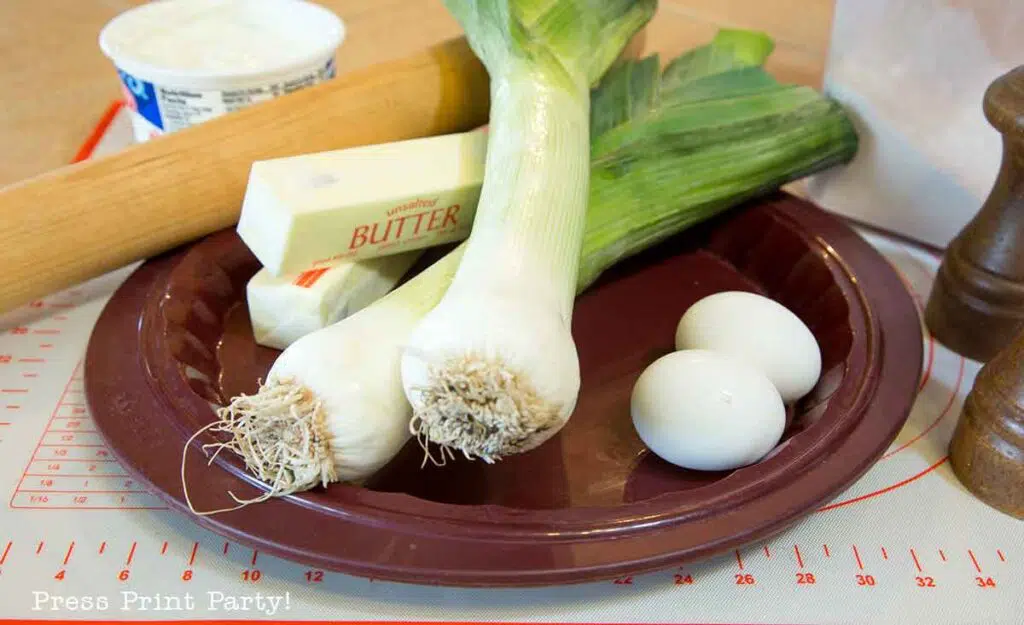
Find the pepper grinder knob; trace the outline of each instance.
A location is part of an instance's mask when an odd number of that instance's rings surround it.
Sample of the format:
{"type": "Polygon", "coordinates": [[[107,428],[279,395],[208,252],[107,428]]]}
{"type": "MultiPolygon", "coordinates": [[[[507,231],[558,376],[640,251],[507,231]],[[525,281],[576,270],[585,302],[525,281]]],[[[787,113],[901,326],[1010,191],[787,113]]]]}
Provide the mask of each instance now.
{"type": "Polygon", "coordinates": [[[1024,519],[1024,332],[1022,332],[982,367],[965,402],[949,448],[949,458],[955,475],[968,490],[982,501],[994,508],[1019,519],[1024,519]]]}
{"type": "Polygon", "coordinates": [[[980,362],[986,362],[1011,341],[1024,326],[1024,66],[1020,66],[994,80],[984,94],[983,111],[990,124],[1002,134],[1003,151],[1001,166],[991,191],[977,214],[948,245],[938,272],[925,312],[925,321],[932,335],[941,343],[958,354],[980,362]]]}

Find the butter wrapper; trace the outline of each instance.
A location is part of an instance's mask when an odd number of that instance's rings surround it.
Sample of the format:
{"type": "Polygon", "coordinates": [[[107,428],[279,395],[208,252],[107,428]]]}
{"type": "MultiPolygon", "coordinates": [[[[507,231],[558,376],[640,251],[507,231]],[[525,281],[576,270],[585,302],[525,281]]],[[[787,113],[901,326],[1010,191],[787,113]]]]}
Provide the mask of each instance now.
{"type": "Polygon", "coordinates": [[[281,277],[338,263],[398,254],[463,240],[469,236],[483,183],[487,142],[486,128],[467,132],[254,162],[250,174],[236,232],[272,276],[281,277]]]}
{"type": "Polygon", "coordinates": [[[302,337],[333,324],[365,308],[391,291],[423,253],[415,250],[356,262],[335,261],[295,274],[276,277],[263,268],[248,281],[246,291],[247,305],[255,341],[260,345],[283,350],[302,337]]]}

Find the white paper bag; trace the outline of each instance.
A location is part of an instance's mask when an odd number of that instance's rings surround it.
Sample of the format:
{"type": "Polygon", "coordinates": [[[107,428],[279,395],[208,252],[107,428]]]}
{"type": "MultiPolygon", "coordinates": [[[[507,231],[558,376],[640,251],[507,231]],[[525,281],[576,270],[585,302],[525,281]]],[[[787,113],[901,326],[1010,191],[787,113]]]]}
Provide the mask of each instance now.
{"type": "Polygon", "coordinates": [[[828,210],[943,248],[975,214],[990,190],[1001,161],[1001,136],[986,120],[982,111],[983,93],[995,78],[1024,62],[1024,0],[837,0],[823,90],[844,104],[854,120],[862,141],[857,155],[850,164],[813,177],[808,181],[808,196],[828,210]]]}

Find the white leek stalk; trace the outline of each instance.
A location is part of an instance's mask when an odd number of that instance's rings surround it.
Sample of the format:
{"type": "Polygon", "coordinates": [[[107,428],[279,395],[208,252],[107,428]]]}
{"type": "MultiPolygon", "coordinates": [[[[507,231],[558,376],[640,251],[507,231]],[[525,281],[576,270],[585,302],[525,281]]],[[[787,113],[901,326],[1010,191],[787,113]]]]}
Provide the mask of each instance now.
{"type": "MultiPolygon", "coordinates": [[[[659,75],[657,57],[617,65],[594,92],[592,130],[595,148],[590,155],[591,182],[575,293],[581,292],[595,282],[604,270],[660,241],[742,202],[800,177],[849,160],[857,149],[857,136],[848,118],[836,103],[820,95],[807,99],[807,88],[781,86],[764,73],[750,73],[743,65],[761,65],[769,50],[763,50],[755,61],[739,62],[764,45],[761,34],[729,31],[727,36],[681,56],[659,75]],[[747,95],[776,92],[776,105],[725,122],[747,95]],[[696,105],[687,94],[690,87],[702,92],[696,105]],[[735,54],[733,67],[724,61],[735,54]],[[686,81],[671,80],[686,73],[686,81]]],[[[283,495],[339,481],[361,483],[390,461],[410,439],[411,408],[404,394],[399,363],[411,333],[447,292],[468,244],[463,244],[379,300],[338,323],[302,337],[280,355],[257,394],[236,396],[208,429],[230,435],[226,442],[209,445],[239,453],[252,473],[270,486],[265,496],[283,495]]],[[[536,340],[530,348],[543,356],[548,346],[536,340]]]]}
{"type": "Polygon", "coordinates": [[[650,18],[654,2],[613,0],[450,0],[447,5],[464,26],[470,44],[487,68],[491,79],[490,135],[482,190],[463,258],[443,299],[412,332],[402,359],[403,386],[414,411],[411,430],[422,441],[491,462],[506,455],[531,450],[558,432],[573,412],[580,385],[578,356],[570,329],[589,188],[590,89],[640,26],[650,18]]]}

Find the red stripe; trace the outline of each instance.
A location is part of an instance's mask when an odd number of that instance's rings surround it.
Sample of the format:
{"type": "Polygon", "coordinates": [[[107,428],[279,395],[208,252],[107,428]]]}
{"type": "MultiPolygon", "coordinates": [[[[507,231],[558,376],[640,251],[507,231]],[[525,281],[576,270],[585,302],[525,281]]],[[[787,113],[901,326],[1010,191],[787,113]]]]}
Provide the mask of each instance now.
{"type": "Polygon", "coordinates": [[[982,571],[980,566],[972,550],[968,549],[968,553],[973,564],[977,572],[981,573],[982,571]]]}
{"type": "Polygon", "coordinates": [[[118,113],[124,105],[124,101],[118,100],[109,105],[93,130],[80,147],[73,158],[72,163],[77,163],[88,159],[93,153],[107,131],[112,124],[118,113]]]}
{"type": "Polygon", "coordinates": [[[830,510],[875,497],[902,487],[920,478],[934,470],[940,466],[948,460],[948,456],[941,459],[937,462],[921,472],[896,484],[888,487],[856,498],[819,508],[816,512],[821,512],[830,510]]]}
{"type": "Polygon", "coordinates": [[[803,568],[804,566],[803,560],[801,554],[797,545],[794,545],[794,550],[797,560],[798,564],[800,568],[803,568]]]}
{"type": "Polygon", "coordinates": [[[298,275],[293,284],[305,288],[311,288],[328,270],[328,268],[321,268],[303,272],[298,275]]]}
{"type": "Polygon", "coordinates": [[[965,359],[961,356],[957,380],[947,403],[936,419],[928,426],[917,435],[896,449],[887,453],[882,456],[881,460],[886,459],[908,448],[926,435],[936,427],[949,412],[958,396],[963,381],[965,365],[965,359]]]}

